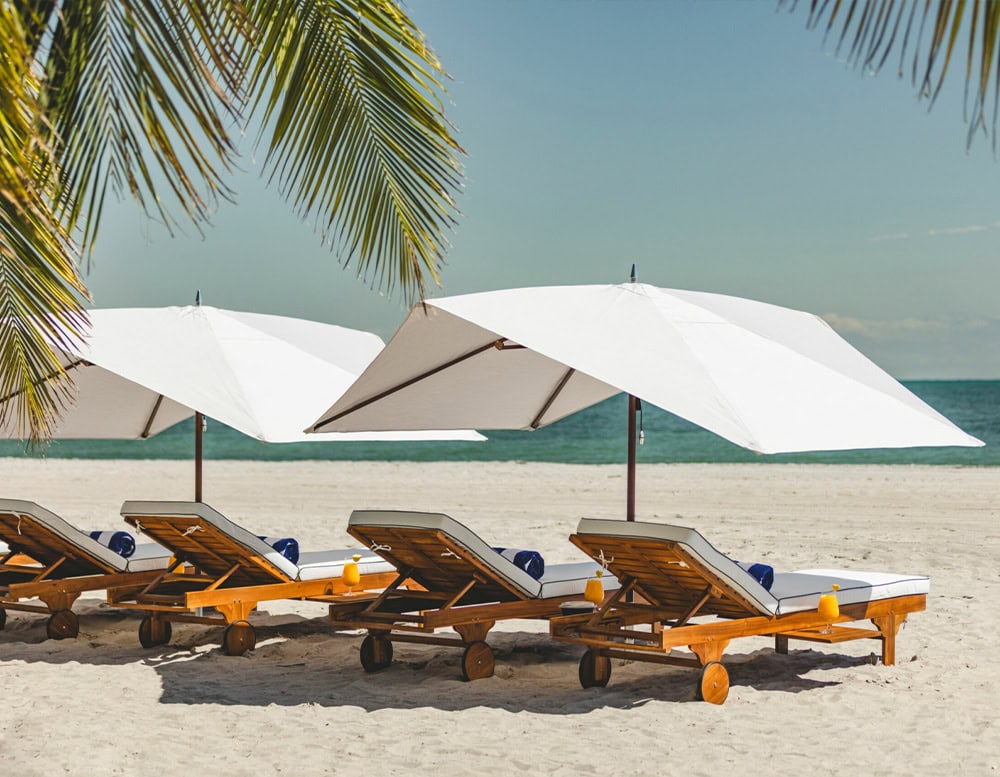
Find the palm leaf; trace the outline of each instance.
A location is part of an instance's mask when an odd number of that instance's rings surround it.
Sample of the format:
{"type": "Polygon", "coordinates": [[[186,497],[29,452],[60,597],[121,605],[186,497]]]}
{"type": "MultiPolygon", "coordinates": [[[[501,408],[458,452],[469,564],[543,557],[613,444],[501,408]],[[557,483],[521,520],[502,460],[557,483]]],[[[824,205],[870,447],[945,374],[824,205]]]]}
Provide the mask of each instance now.
{"type": "Polygon", "coordinates": [[[42,110],[37,101],[37,83],[31,74],[30,31],[7,5],[0,9],[0,146],[0,351],[0,425],[8,412],[16,415],[21,436],[39,440],[49,436],[51,421],[71,396],[71,385],[61,367],[56,349],[80,338],[88,324],[80,299],[86,292],[76,271],[73,249],[63,225],[50,208],[51,192],[40,189],[32,172],[39,161],[47,158],[50,152],[37,133],[36,121],[42,110]]]}
{"type": "Polygon", "coordinates": [[[83,247],[91,247],[99,226],[103,204],[109,191],[118,196],[131,195],[148,213],[170,228],[177,223],[160,190],[172,192],[174,202],[196,225],[207,221],[219,199],[232,199],[233,193],[223,180],[236,154],[227,128],[238,122],[243,73],[237,55],[237,42],[248,30],[239,4],[220,0],[116,0],[76,0],[62,3],[34,4],[33,27],[45,31],[35,50],[44,71],[42,100],[53,131],[46,138],[54,149],[52,169],[56,209],[69,230],[81,226],[83,247]]]}
{"type": "MultiPolygon", "coordinates": [[[[929,0],[810,0],[807,24],[810,28],[824,27],[828,36],[839,24],[840,34],[836,49],[850,65],[878,72],[895,49],[899,54],[899,76],[903,75],[906,62],[910,61],[910,77],[921,98],[926,98],[933,105],[941,91],[951,62],[966,28],[965,115],[968,126],[967,146],[971,144],[978,131],[992,134],[995,153],[997,146],[997,118],[1000,90],[1000,59],[997,54],[1000,43],[1000,4],[994,0],[939,0],[935,3],[929,0]]],[[[778,0],[778,5],[793,10],[798,6],[798,0],[778,0]]]]}
{"type": "Polygon", "coordinates": [[[407,298],[425,295],[427,277],[436,283],[446,249],[445,234],[454,225],[457,212],[453,196],[460,188],[462,179],[458,156],[462,153],[444,116],[441,100],[443,69],[411,21],[390,0],[251,0],[245,5],[258,33],[251,55],[252,67],[249,90],[269,136],[266,162],[270,178],[303,218],[315,222],[324,243],[340,251],[345,264],[356,259],[358,274],[391,291],[398,286],[407,298]]]}

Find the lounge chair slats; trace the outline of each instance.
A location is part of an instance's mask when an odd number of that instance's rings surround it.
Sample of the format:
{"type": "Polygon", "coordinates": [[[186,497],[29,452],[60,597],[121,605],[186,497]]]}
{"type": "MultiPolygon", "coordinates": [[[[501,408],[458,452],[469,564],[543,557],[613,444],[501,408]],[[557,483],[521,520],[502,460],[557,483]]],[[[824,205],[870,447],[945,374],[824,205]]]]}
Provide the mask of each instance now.
{"type": "MultiPolygon", "coordinates": [[[[549,565],[541,582],[529,576],[460,523],[443,514],[396,511],[354,511],[347,526],[351,535],[405,572],[410,579],[426,589],[423,593],[403,589],[401,580],[364,606],[345,602],[330,606],[331,621],[345,627],[369,629],[361,648],[361,663],[367,672],[385,668],[391,662],[393,641],[463,647],[462,672],[464,679],[487,677],[493,673],[493,653],[484,640],[497,620],[516,618],[548,619],[560,613],[563,602],[582,597],[588,577],[593,577],[599,566],[591,564],[549,565]],[[436,634],[436,630],[451,627],[461,638],[436,634]]],[[[610,575],[603,582],[608,590],[618,585],[610,575]]]]}
{"type": "Polygon", "coordinates": [[[107,592],[109,603],[123,608],[144,610],[147,614],[140,627],[140,639],[147,648],[166,642],[170,638],[169,621],[227,624],[222,641],[226,653],[242,653],[255,647],[255,630],[246,620],[259,602],[283,599],[307,599],[328,602],[350,592],[342,577],[345,563],[356,553],[360,553],[358,591],[384,588],[398,576],[396,569],[370,552],[347,550],[332,552],[309,552],[300,554],[301,568],[258,537],[203,503],[126,501],[121,514],[130,525],[170,549],[187,568],[159,576],[147,588],[125,587],[107,592]],[[215,613],[202,613],[203,608],[214,608],[215,613]]]}
{"type": "Polygon", "coordinates": [[[582,519],[571,541],[591,557],[603,563],[635,596],[634,602],[621,595],[612,596],[594,614],[554,617],[549,624],[552,638],[585,646],[589,649],[580,662],[580,679],[584,687],[604,686],[610,678],[612,656],[656,663],[685,663],[670,652],[676,648],[690,648],[702,669],[697,690],[702,698],[722,704],[728,693],[728,676],[720,661],[730,641],[745,636],[774,635],[776,651],[786,653],[789,639],[835,644],[858,639],[881,639],[883,663],[895,663],[895,636],[909,613],[925,609],[928,580],[922,577],[834,570],[816,570],[777,574],[771,592],[763,588],[758,581],[692,529],[662,524],[582,519]],[[828,624],[817,610],[820,595],[831,591],[834,582],[842,589],[837,592],[840,613],[834,624],[870,620],[876,629],[828,624]]]}

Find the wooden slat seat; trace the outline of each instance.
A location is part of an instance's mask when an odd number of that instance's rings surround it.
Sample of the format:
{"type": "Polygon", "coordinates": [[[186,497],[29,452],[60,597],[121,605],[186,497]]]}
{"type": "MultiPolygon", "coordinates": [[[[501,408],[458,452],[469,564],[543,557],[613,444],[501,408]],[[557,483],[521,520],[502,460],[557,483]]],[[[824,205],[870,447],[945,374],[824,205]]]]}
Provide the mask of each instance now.
{"type": "Polygon", "coordinates": [[[879,639],[882,643],[882,660],[887,666],[895,662],[895,635],[909,613],[925,609],[929,582],[926,577],[832,569],[776,573],[770,591],[693,529],[665,524],[583,519],[570,540],[592,558],[602,563],[618,578],[622,588],[591,615],[552,618],[549,633],[557,640],[581,644],[589,649],[581,661],[580,680],[585,687],[605,685],[610,677],[610,657],[624,657],[644,661],[701,667],[699,690],[704,698],[721,704],[728,692],[728,677],[720,661],[729,641],[742,636],[774,635],[777,651],[786,652],[789,638],[834,644],[857,639],[879,639]],[[820,595],[832,592],[835,583],[840,613],[834,623],[870,620],[875,628],[831,627],[817,611],[820,595]],[[690,647],[694,658],[671,653],[677,647],[690,647]]]}

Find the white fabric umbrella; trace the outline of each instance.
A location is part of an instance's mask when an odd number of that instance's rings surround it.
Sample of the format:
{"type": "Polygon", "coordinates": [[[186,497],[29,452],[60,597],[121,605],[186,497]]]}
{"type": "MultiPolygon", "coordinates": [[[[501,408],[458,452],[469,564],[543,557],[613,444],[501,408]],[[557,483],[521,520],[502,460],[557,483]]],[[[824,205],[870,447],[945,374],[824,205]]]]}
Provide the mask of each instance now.
{"type": "MultiPolygon", "coordinates": [[[[265,442],[393,440],[480,440],[485,438],[471,431],[402,431],[307,435],[301,430],[329,403],[331,394],[340,395],[384,347],[375,334],[322,323],[278,316],[239,312],[198,305],[183,307],[106,309],[90,311],[92,330],[76,350],[61,355],[77,387],[76,402],[65,410],[53,435],[58,438],[99,438],[136,439],[149,437],[193,415],[206,415],[257,439],[265,442]]],[[[202,424],[196,419],[196,499],[200,500],[200,436],[202,424]]],[[[16,419],[10,418],[0,431],[5,438],[17,437],[16,419]]]]}
{"type": "MultiPolygon", "coordinates": [[[[816,315],[720,294],[664,289],[638,283],[511,289],[430,300],[414,309],[389,343],[355,383],[309,428],[316,432],[426,428],[534,429],[621,392],[661,407],[748,449],[764,453],[920,446],[983,445],[936,412],[847,343],[816,315]]],[[[634,411],[630,420],[629,517],[634,514],[634,411]]]]}

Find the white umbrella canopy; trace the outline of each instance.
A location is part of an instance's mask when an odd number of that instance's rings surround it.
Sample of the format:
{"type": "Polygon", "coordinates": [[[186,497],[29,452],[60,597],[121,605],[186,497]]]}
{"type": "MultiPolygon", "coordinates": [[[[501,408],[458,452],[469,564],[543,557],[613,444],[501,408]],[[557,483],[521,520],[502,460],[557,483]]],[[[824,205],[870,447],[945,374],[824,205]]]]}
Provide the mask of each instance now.
{"type": "Polygon", "coordinates": [[[529,429],[541,427],[620,392],[665,409],[746,448],[764,453],[926,446],[983,445],[935,411],[847,343],[817,316],[760,302],[718,294],[666,289],[636,283],[511,289],[430,300],[412,310],[398,332],[353,385],[309,429],[316,431],[440,428],[529,429]]]}
{"type": "MultiPolygon", "coordinates": [[[[199,305],[182,307],[102,309],[89,311],[93,327],[75,351],[60,354],[76,385],[76,400],[61,416],[53,436],[57,438],[95,438],[136,439],[149,437],[193,415],[205,415],[265,442],[397,440],[482,440],[482,436],[469,430],[421,431],[390,431],[306,436],[302,428],[329,404],[331,393],[341,394],[381,350],[384,343],[374,334],[329,324],[279,316],[232,311],[199,305]]],[[[3,437],[17,438],[16,419],[9,417],[0,428],[3,437]]],[[[200,445],[195,462],[200,473],[200,445]]]]}

